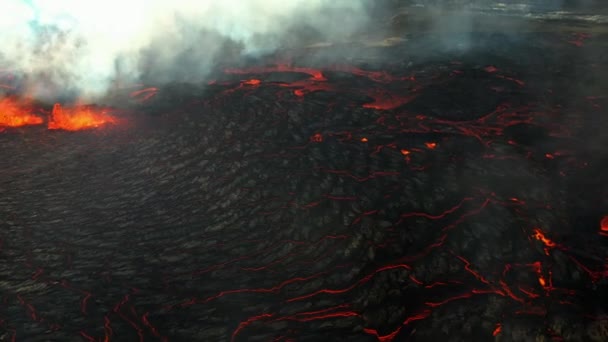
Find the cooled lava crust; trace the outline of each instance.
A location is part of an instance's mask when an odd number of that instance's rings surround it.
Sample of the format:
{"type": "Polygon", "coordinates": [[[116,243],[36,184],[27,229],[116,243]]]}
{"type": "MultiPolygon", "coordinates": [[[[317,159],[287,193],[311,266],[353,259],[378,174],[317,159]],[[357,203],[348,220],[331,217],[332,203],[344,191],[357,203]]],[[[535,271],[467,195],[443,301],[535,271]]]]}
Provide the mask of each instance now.
{"type": "Polygon", "coordinates": [[[607,341],[608,211],[606,110],[606,54],[598,53],[603,37],[530,34],[517,37],[478,35],[466,52],[441,50],[431,37],[416,38],[392,47],[368,51],[384,58],[370,63],[306,63],[296,58],[288,62],[268,59],[240,68],[225,68],[211,84],[176,84],[160,87],[158,95],[139,107],[129,126],[75,132],[55,131],[32,127],[6,130],[0,134],[0,340],[35,341],[482,341],[607,341]]]}

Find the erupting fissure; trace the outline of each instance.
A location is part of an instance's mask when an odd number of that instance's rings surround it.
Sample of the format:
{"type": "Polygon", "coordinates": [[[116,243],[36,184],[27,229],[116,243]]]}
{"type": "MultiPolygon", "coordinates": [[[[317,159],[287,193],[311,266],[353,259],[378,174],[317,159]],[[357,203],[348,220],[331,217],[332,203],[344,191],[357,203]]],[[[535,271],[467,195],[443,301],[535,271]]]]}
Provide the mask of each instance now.
{"type": "Polygon", "coordinates": [[[64,108],[59,104],[54,104],[48,123],[48,129],[59,129],[73,131],[99,127],[103,125],[117,122],[117,119],[111,116],[104,110],[98,112],[89,107],[83,106],[79,106],[72,108],[64,108]]]}
{"type": "Polygon", "coordinates": [[[43,119],[41,117],[34,115],[30,109],[22,103],[12,98],[0,98],[0,129],[3,127],[17,127],[29,125],[38,125],[43,123],[43,119]]]}
{"type": "MultiPolygon", "coordinates": [[[[107,124],[116,124],[120,121],[115,117],[109,114],[108,110],[96,108],[92,106],[78,106],[67,108],[62,107],[60,104],[55,104],[52,109],[48,117],[47,128],[51,130],[60,130],[75,131],[101,127],[107,124]]],[[[43,117],[36,115],[31,104],[13,98],[8,97],[0,99],[0,131],[7,127],[18,127],[38,125],[42,125],[45,121],[43,117]]]]}

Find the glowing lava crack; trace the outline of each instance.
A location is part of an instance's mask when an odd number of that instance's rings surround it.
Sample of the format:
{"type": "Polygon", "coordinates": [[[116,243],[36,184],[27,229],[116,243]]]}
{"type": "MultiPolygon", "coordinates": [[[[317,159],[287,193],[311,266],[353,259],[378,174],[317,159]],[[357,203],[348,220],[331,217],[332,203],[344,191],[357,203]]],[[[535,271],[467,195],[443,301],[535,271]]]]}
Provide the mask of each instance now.
{"type": "MultiPolygon", "coordinates": [[[[608,100],[598,91],[578,84],[600,84],[608,79],[608,67],[596,60],[572,69],[573,52],[594,45],[590,38],[581,47],[565,42],[545,55],[530,47],[561,42],[546,34],[509,41],[494,35],[471,40],[491,52],[457,56],[436,54],[446,59],[407,66],[418,58],[413,35],[409,46],[376,54],[391,57],[382,65],[337,66],[263,60],[264,65],[222,69],[211,84],[171,84],[130,92],[131,102],[153,115],[137,117],[127,129],[108,129],[102,134],[60,134],[43,129],[14,129],[20,134],[1,134],[0,171],[0,340],[115,341],[486,341],[608,341],[608,159],[605,150],[608,100]]],[[[55,107],[49,117],[49,129],[86,129],[117,123],[121,116],[93,106],[55,107]]],[[[38,113],[8,105],[10,115],[38,113]]]]}

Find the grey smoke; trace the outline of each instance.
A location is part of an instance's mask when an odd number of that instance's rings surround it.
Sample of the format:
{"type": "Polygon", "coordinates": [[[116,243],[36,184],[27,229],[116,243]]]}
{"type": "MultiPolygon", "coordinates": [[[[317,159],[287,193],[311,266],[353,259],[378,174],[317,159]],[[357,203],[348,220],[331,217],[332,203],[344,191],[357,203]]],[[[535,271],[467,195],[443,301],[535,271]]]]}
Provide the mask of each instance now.
{"type": "Polygon", "coordinates": [[[216,63],[243,56],[260,54],[298,43],[289,39],[304,31],[314,32],[316,39],[330,41],[344,39],[364,29],[368,22],[367,0],[125,0],[86,1],[74,0],[2,0],[0,6],[0,66],[23,76],[22,85],[23,91],[34,97],[46,99],[69,96],[92,98],[104,95],[111,87],[141,82],[202,81],[216,63]]]}

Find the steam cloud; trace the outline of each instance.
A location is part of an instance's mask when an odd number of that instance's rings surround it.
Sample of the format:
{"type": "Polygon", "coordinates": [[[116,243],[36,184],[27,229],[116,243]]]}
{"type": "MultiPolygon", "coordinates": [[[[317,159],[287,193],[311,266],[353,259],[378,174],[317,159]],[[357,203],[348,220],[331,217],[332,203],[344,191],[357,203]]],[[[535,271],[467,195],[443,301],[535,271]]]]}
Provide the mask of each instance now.
{"type": "Polygon", "coordinates": [[[0,69],[7,69],[21,76],[21,91],[41,99],[55,99],[60,96],[93,98],[105,94],[112,86],[137,82],[201,81],[218,59],[268,52],[291,43],[290,39],[308,33],[326,41],[348,37],[364,27],[368,19],[365,0],[116,0],[94,1],[68,0],[1,0],[0,8],[0,69]]]}

